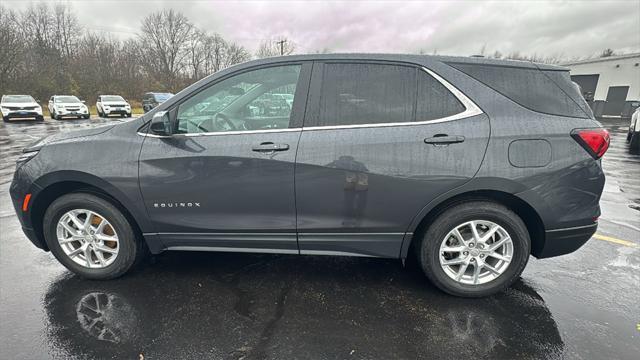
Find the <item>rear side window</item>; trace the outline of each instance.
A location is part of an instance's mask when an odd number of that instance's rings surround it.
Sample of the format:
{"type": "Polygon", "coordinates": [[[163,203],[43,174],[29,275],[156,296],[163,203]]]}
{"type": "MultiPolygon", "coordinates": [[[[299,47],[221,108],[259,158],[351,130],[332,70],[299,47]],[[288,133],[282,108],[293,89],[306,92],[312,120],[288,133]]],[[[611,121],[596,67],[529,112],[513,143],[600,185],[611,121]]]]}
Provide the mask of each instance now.
{"type": "Polygon", "coordinates": [[[415,100],[415,68],[404,66],[373,64],[360,64],[330,63],[324,65],[319,111],[314,126],[353,125],[405,122],[412,122],[415,100]]]}
{"type": "Polygon", "coordinates": [[[423,121],[443,118],[463,112],[465,108],[461,102],[442,84],[424,71],[418,71],[418,99],[417,97],[416,121],[423,121]]]}
{"type": "Polygon", "coordinates": [[[534,69],[486,65],[451,63],[450,65],[472,77],[526,108],[538,112],[555,115],[575,117],[586,117],[585,110],[571,96],[576,90],[561,85],[565,82],[570,83],[568,71],[549,71],[545,72],[534,69]]]}

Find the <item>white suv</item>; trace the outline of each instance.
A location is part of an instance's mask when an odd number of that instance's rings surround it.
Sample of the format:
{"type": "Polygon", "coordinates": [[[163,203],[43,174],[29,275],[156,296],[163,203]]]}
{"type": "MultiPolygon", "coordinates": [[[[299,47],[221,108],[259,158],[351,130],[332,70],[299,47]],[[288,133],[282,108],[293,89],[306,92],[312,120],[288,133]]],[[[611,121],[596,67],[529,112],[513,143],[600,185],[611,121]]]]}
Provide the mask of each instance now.
{"type": "Polygon", "coordinates": [[[118,95],[101,95],[97,97],[96,108],[97,112],[100,117],[107,117],[110,115],[117,115],[131,117],[132,114],[131,109],[131,105],[122,97],[118,95]]]}
{"type": "Polygon", "coordinates": [[[84,103],[75,96],[65,95],[54,95],[49,99],[48,108],[52,119],[59,120],[63,117],[73,117],[89,119],[90,115],[88,108],[84,103]]]}
{"type": "Polygon", "coordinates": [[[34,118],[39,121],[44,120],[41,107],[31,95],[3,95],[0,101],[0,111],[2,114],[3,121],[9,121],[10,118],[34,118]]]}

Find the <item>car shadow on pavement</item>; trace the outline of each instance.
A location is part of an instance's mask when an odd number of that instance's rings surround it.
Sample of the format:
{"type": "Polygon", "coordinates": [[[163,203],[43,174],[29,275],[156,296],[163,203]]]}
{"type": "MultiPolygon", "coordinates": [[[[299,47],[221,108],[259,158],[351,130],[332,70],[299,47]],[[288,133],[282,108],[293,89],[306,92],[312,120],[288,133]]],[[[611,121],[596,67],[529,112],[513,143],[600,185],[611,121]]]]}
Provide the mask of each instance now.
{"type": "Polygon", "coordinates": [[[521,280],[505,292],[492,297],[480,299],[462,299],[446,295],[429,284],[416,267],[402,268],[398,261],[362,258],[293,256],[211,253],[165,253],[152,259],[131,274],[112,281],[91,281],[66,273],[51,284],[43,300],[47,318],[46,337],[50,351],[64,356],[132,358],[141,353],[150,358],[298,358],[461,358],[471,356],[478,358],[561,358],[564,346],[556,324],[544,301],[533,287],[521,280]]]}

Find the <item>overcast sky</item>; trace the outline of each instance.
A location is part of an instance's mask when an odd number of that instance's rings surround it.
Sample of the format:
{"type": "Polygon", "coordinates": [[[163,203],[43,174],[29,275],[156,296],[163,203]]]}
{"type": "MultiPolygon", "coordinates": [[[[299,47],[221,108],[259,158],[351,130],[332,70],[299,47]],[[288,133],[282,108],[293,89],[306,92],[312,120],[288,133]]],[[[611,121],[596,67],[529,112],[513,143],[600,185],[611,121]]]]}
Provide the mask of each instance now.
{"type": "MultiPolygon", "coordinates": [[[[298,53],[319,51],[325,48],[333,52],[420,52],[453,55],[467,55],[478,54],[484,45],[488,54],[498,50],[504,53],[519,51],[526,54],[553,55],[568,58],[591,56],[608,47],[620,52],[640,52],[640,0],[622,1],[474,1],[370,2],[339,1],[333,2],[284,2],[154,1],[63,1],[71,4],[84,27],[89,31],[104,32],[122,38],[135,36],[142,18],[151,12],[166,8],[172,8],[182,12],[201,29],[218,33],[253,50],[263,40],[284,36],[294,41],[298,53]]],[[[30,1],[0,0],[6,6],[17,9],[28,7],[30,1]]]]}

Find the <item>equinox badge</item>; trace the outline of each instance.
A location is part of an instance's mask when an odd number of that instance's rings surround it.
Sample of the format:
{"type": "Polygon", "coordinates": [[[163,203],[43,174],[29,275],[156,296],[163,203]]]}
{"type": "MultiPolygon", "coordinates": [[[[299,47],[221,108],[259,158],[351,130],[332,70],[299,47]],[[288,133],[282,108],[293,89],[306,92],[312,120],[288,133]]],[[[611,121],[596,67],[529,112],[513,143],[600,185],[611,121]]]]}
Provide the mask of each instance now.
{"type": "Polygon", "coordinates": [[[200,203],[198,202],[174,202],[170,203],[155,203],[153,204],[154,208],[183,208],[200,207],[200,203]]]}

